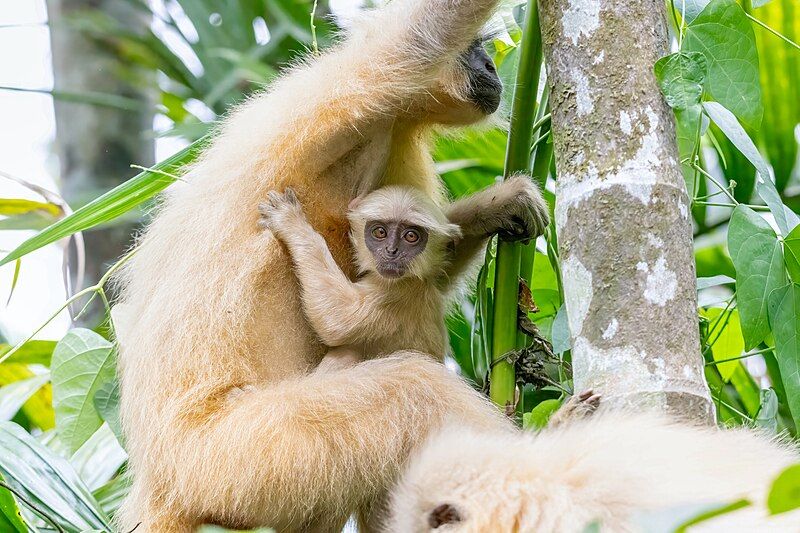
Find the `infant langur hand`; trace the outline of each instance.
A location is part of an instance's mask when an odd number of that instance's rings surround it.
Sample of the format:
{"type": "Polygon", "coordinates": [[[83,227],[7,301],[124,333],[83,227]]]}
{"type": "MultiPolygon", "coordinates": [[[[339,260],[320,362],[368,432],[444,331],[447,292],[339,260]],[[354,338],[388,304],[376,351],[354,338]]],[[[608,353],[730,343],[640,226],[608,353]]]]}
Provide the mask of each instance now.
{"type": "Polygon", "coordinates": [[[528,176],[518,175],[510,178],[499,184],[500,192],[498,196],[502,201],[495,219],[497,226],[496,231],[503,240],[528,240],[543,234],[549,222],[549,211],[548,206],[535,182],[528,176]]]}
{"type": "Polygon", "coordinates": [[[268,229],[274,232],[279,232],[293,221],[304,219],[304,214],[301,206],[293,189],[287,187],[282,194],[276,191],[270,191],[266,202],[260,203],[258,207],[260,215],[259,224],[262,228],[268,229]]]}

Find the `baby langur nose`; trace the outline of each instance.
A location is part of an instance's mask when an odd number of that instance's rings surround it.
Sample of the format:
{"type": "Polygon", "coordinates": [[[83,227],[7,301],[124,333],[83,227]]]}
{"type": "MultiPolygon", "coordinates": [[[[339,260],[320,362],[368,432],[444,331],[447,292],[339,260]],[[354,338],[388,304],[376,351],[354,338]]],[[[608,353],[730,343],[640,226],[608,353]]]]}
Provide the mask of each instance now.
{"type": "Polygon", "coordinates": [[[389,245],[387,246],[386,247],[386,251],[388,255],[392,256],[396,256],[398,252],[398,248],[394,245],[389,245]]]}

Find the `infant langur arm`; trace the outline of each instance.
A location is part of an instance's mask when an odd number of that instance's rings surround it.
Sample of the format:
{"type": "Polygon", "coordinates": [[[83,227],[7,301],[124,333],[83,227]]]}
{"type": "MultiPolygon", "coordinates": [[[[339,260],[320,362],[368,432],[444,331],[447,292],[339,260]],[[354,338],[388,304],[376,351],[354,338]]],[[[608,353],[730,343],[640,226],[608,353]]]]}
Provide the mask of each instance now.
{"type": "Polygon", "coordinates": [[[309,223],[293,190],[288,187],[283,194],[273,191],[268,194],[268,201],[259,205],[261,226],[272,231],[288,248],[301,286],[303,310],[322,342],[329,346],[338,346],[352,342],[364,323],[364,314],[368,315],[363,290],[349,280],[336,263],[324,239],[309,223]]]}
{"type": "Polygon", "coordinates": [[[528,176],[517,175],[450,204],[446,210],[446,214],[450,222],[459,225],[463,236],[455,242],[450,264],[446,271],[447,276],[453,284],[473,266],[484,249],[487,241],[492,235],[497,234],[504,240],[527,240],[541,235],[549,222],[549,212],[548,207],[537,186],[528,176]]]}

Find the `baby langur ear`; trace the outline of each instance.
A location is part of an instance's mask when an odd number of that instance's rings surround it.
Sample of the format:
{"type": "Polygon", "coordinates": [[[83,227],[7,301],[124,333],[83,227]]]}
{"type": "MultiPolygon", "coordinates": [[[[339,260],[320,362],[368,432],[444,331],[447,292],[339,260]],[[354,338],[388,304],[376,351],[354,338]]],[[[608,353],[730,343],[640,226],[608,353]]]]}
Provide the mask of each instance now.
{"type": "Polygon", "coordinates": [[[437,506],[428,514],[428,524],[431,529],[436,529],[444,525],[460,522],[462,518],[458,510],[451,504],[444,503],[437,506]]]}
{"type": "Polygon", "coordinates": [[[349,211],[353,211],[358,208],[363,198],[363,196],[357,196],[350,201],[348,205],[348,209],[349,211]]]}

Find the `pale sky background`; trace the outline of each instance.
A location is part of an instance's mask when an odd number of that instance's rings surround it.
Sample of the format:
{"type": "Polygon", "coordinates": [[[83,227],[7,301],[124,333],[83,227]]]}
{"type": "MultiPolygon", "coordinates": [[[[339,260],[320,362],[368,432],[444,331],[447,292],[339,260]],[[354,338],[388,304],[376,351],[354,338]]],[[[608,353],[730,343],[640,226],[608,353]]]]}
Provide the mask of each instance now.
{"type": "MultiPolygon", "coordinates": [[[[52,190],[57,190],[57,161],[49,150],[55,134],[55,122],[52,99],[49,95],[0,90],[0,170],[52,190]]],[[[2,0],[0,4],[0,86],[51,89],[53,82],[45,0],[2,0]]],[[[61,272],[61,248],[57,245],[53,245],[24,257],[18,283],[9,305],[4,305],[10,290],[14,267],[10,264],[0,269],[0,329],[13,342],[25,337],[66,299],[61,272]]],[[[6,198],[25,198],[41,200],[36,193],[0,177],[0,196],[6,198]]],[[[2,231],[0,235],[0,250],[10,250],[34,233],[26,231],[2,231]]],[[[48,326],[38,337],[59,339],[68,328],[68,318],[64,314],[48,326]]]]}

